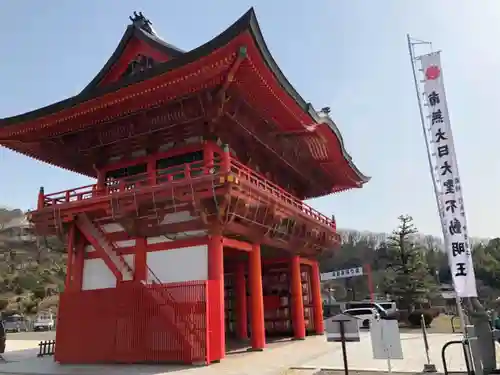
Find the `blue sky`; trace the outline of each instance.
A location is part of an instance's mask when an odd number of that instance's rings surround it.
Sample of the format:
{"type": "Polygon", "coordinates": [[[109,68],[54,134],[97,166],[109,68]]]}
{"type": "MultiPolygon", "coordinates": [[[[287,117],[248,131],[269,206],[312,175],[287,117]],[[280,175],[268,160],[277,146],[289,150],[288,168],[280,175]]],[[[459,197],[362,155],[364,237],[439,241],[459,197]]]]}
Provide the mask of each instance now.
{"type": "MultiPolygon", "coordinates": [[[[497,155],[500,128],[497,124],[500,114],[497,91],[500,86],[500,58],[499,41],[500,4],[495,1],[442,0],[438,1],[368,0],[264,0],[252,1],[221,0],[145,1],[139,2],[130,0],[44,1],[17,0],[3,3],[0,27],[0,44],[2,48],[0,63],[0,117],[7,117],[40,107],[76,94],[94,77],[115,49],[134,10],[143,12],[152,22],[157,33],[167,41],[187,50],[199,46],[223,30],[254,5],[266,41],[274,57],[297,90],[317,108],[328,106],[343,135],[347,148],[359,168],[373,179],[363,188],[314,200],[309,203],[327,214],[335,214],[340,227],[389,232],[397,223],[397,216],[402,213],[411,214],[421,232],[436,234],[440,231],[419,120],[406,43],[406,33],[433,42],[435,47],[443,50],[443,67],[470,231],[473,236],[497,236],[499,232],[497,217],[500,206],[500,159],[497,155]]],[[[0,149],[0,205],[26,209],[34,206],[38,187],[43,186],[50,192],[87,184],[87,179],[0,149]]]]}

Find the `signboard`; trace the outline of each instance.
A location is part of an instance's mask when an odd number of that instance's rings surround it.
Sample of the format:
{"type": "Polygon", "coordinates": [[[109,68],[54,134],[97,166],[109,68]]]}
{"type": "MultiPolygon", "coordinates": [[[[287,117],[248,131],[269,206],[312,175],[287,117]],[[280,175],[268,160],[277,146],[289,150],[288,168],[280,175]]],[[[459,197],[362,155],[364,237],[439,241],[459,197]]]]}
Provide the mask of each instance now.
{"type": "Polygon", "coordinates": [[[448,255],[454,287],[458,297],[477,297],[476,285],[463,198],[461,180],[459,174],[443,80],[440,53],[435,52],[420,57],[424,79],[423,83],[424,91],[424,99],[429,112],[428,123],[429,152],[434,165],[433,176],[435,180],[436,192],[444,237],[444,241],[448,255]]]}
{"type": "Polygon", "coordinates": [[[346,341],[355,342],[360,341],[359,327],[358,323],[358,319],[352,316],[345,314],[339,314],[325,320],[325,325],[326,337],[328,342],[339,342],[346,341]],[[344,326],[342,331],[341,324],[344,326]]]}
{"type": "Polygon", "coordinates": [[[321,281],[325,281],[337,279],[342,279],[352,277],[362,276],[363,274],[363,267],[357,267],[353,268],[338,270],[321,274],[321,281]]]}
{"type": "Polygon", "coordinates": [[[371,323],[370,328],[370,332],[373,355],[373,359],[383,359],[388,360],[399,359],[403,359],[403,354],[399,330],[398,321],[394,320],[375,319],[371,323]]]}

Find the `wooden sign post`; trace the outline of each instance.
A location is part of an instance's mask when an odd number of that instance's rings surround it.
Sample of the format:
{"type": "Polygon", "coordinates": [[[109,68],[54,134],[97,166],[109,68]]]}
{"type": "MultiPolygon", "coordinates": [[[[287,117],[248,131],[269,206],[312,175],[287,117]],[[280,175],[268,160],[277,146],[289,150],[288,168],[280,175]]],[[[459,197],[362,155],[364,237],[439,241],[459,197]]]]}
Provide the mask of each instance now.
{"type": "Polygon", "coordinates": [[[341,342],[343,355],[344,371],[345,375],[348,375],[348,365],[346,345],[346,341],[355,342],[360,342],[359,328],[357,318],[344,314],[339,314],[330,318],[325,321],[326,337],[328,342],[341,342]]]}

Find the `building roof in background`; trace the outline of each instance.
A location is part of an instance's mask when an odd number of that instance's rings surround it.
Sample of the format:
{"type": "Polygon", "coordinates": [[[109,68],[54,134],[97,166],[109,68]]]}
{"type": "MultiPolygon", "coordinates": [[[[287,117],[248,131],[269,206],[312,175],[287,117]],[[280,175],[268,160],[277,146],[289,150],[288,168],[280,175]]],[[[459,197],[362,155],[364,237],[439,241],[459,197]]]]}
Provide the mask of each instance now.
{"type": "Polygon", "coordinates": [[[31,223],[30,223],[25,215],[22,216],[18,217],[17,217],[10,220],[3,224],[0,224],[0,232],[8,229],[17,228],[27,228],[31,227],[31,223]]]}

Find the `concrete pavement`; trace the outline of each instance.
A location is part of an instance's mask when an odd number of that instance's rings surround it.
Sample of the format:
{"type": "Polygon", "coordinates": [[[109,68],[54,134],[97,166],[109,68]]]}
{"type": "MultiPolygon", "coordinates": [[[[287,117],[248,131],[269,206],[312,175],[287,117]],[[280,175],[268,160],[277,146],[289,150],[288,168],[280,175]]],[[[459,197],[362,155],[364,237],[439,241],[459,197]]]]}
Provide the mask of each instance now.
{"type": "MultiPolygon", "coordinates": [[[[5,357],[8,363],[0,364],[0,374],[77,375],[129,375],[159,375],[174,372],[178,375],[278,375],[294,373],[311,373],[320,369],[343,369],[341,345],[337,343],[327,343],[324,337],[310,337],[303,341],[289,341],[270,344],[263,352],[230,354],[220,363],[205,367],[196,367],[153,365],[95,365],[91,366],[73,365],[62,366],[55,363],[51,357],[40,359],[36,358],[38,341],[31,337],[27,340],[22,340],[20,335],[17,340],[9,340],[8,352],[5,357]]],[[[420,333],[406,333],[401,335],[405,360],[393,361],[392,368],[394,372],[406,372],[417,373],[422,371],[426,359],[422,339],[420,333]]],[[[373,360],[369,333],[363,331],[360,343],[348,343],[347,346],[350,369],[357,370],[388,371],[386,360],[373,360]]],[[[431,349],[431,360],[438,367],[438,371],[443,372],[440,356],[441,349],[445,342],[460,338],[460,335],[433,334],[428,336],[431,349]]],[[[465,366],[460,346],[451,346],[449,351],[447,360],[451,371],[465,371],[465,366]]]]}
{"type": "MultiPolygon", "coordinates": [[[[404,360],[391,360],[392,372],[422,372],[426,359],[422,335],[419,333],[402,333],[401,338],[404,360]]],[[[388,371],[388,365],[386,360],[377,360],[373,359],[371,344],[369,333],[362,332],[361,337],[361,342],[347,343],[347,356],[350,369],[355,370],[388,371]]],[[[299,368],[343,369],[342,351],[339,344],[333,344],[335,347],[328,352],[302,364],[299,368]]],[[[461,335],[442,334],[431,334],[428,336],[429,342],[431,363],[435,364],[439,372],[443,372],[443,367],[441,357],[441,350],[444,344],[451,340],[457,340],[461,339],[461,335]]],[[[465,363],[461,346],[454,345],[449,347],[447,350],[446,360],[450,371],[466,371],[465,363]]]]}
{"type": "Polygon", "coordinates": [[[55,331],[50,331],[48,332],[31,332],[11,333],[7,334],[6,351],[2,356],[3,360],[9,362],[17,362],[26,359],[31,359],[36,357],[39,349],[38,345],[41,340],[51,340],[55,339],[55,331]]]}
{"type": "Polygon", "coordinates": [[[222,374],[233,375],[268,375],[283,374],[287,372],[289,368],[314,359],[319,355],[323,355],[330,349],[328,346],[315,344],[325,343],[323,337],[313,337],[307,340],[296,342],[288,341],[271,344],[262,352],[230,354],[220,363],[204,367],[170,366],[160,365],[66,365],[62,366],[54,363],[52,358],[45,358],[41,359],[35,358],[10,363],[0,364],[0,374],[72,375],[74,374],[83,375],[91,374],[96,375],[126,375],[130,374],[153,375],[167,374],[174,372],[178,375],[192,374],[197,375],[218,375],[222,374]]]}

